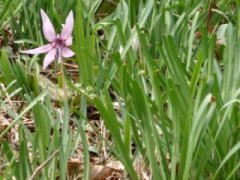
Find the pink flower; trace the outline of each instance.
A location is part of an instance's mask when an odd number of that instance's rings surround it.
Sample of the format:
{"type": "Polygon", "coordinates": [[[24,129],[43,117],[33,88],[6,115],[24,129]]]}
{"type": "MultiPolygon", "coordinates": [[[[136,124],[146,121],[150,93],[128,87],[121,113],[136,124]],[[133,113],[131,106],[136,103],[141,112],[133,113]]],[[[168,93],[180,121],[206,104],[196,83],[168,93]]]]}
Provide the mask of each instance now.
{"type": "Polygon", "coordinates": [[[56,59],[59,60],[63,57],[66,58],[74,56],[75,53],[70,49],[67,47],[72,45],[72,34],[74,22],[73,16],[73,12],[71,10],[70,12],[63,27],[61,34],[56,34],[53,26],[49,18],[45,12],[41,9],[41,13],[43,28],[43,32],[45,37],[49,42],[49,44],[44,45],[34,49],[29,50],[21,51],[20,52],[28,54],[36,54],[47,53],[47,54],[44,59],[43,63],[43,67],[44,69],[51,63],[56,59]]]}

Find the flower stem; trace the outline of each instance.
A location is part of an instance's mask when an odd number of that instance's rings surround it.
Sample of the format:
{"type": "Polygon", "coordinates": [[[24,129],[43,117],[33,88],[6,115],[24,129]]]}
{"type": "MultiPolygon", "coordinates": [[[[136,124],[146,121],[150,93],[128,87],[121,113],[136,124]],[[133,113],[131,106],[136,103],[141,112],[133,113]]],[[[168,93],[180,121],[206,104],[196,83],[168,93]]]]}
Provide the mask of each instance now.
{"type": "Polygon", "coordinates": [[[64,93],[64,96],[63,96],[66,101],[68,97],[67,92],[67,86],[66,79],[64,73],[64,67],[62,62],[62,58],[60,61],[61,70],[62,80],[62,85],[64,93]]]}

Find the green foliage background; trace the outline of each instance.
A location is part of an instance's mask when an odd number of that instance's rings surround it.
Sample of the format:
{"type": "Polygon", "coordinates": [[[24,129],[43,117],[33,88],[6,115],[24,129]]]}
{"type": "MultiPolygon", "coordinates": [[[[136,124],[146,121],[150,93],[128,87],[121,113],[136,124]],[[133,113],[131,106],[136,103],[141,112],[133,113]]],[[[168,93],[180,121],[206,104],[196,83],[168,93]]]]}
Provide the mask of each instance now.
{"type": "Polygon", "coordinates": [[[1,113],[7,113],[12,120],[5,130],[0,131],[0,167],[1,179],[28,179],[34,174],[34,170],[54,153],[56,155],[36,174],[35,179],[67,179],[67,160],[73,155],[78,144],[82,144],[84,157],[84,170],[83,179],[89,179],[89,146],[86,131],[90,121],[87,117],[87,106],[96,107],[111,136],[111,141],[102,137],[112,155],[123,163],[130,179],[142,179],[133,164],[141,157],[150,171],[151,179],[173,180],[178,179],[225,179],[234,180],[240,177],[240,141],[239,87],[240,81],[240,28],[240,1],[220,0],[119,0],[116,7],[109,2],[98,0],[0,0],[0,26],[1,40],[0,75],[1,88],[0,101],[1,113]],[[63,78],[57,72],[61,69],[56,62],[49,70],[57,78],[55,84],[42,75],[42,55],[30,57],[19,53],[19,50],[38,46],[46,42],[42,35],[40,13],[41,8],[47,12],[57,30],[61,31],[61,26],[70,10],[74,11],[75,18],[74,41],[72,48],[77,55],[68,61],[77,64],[78,78],[75,82],[66,67],[64,73],[67,82],[68,98],[62,95],[63,78]],[[14,128],[17,130],[19,135],[17,152],[5,136],[14,128]],[[29,116],[33,119],[35,131],[31,132],[24,124],[24,118],[29,116]],[[8,102],[17,97],[25,103],[22,107],[8,102]],[[77,130],[73,130],[69,125],[70,120],[77,124],[77,130]],[[113,101],[119,104],[118,114],[114,109],[113,101]],[[6,30],[11,31],[11,36],[7,36],[6,30]],[[56,102],[60,109],[53,107],[56,102]],[[98,15],[105,12],[104,18],[98,15]],[[105,34],[99,36],[99,30],[105,34]]]}

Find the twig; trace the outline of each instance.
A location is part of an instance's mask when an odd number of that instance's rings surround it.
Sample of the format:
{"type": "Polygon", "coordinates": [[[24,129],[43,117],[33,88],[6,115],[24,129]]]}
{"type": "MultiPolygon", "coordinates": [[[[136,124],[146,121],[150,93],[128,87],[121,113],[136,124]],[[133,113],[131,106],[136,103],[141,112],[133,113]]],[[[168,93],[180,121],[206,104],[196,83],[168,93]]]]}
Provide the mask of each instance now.
{"type": "Polygon", "coordinates": [[[39,166],[35,169],[33,173],[28,179],[29,180],[33,180],[34,178],[41,169],[45,167],[43,166],[46,166],[54,157],[59,151],[60,150],[55,150],[57,151],[53,151],[55,152],[45,161],[39,166]]]}
{"type": "Polygon", "coordinates": [[[74,64],[67,63],[65,62],[61,62],[66,66],[76,68],[78,68],[78,65],[74,64]]]}
{"type": "Polygon", "coordinates": [[[0,85],[2,88],[6,96],[6,100],[12,108],[14,112],[15,114],[16,112],[16,116],[18,114],[16,109],[8,93],[6,88],[5,87],[1,82],[0,85]]]}

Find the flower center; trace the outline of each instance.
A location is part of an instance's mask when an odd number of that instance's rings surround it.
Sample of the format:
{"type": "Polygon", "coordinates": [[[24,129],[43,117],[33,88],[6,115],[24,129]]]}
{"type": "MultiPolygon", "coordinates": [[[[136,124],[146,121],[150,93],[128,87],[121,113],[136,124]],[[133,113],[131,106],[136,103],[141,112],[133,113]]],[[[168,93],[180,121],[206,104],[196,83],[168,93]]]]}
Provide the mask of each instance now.
{"type": "Polygon", "coordinates": [[[57,35],[57,36],[53,43],[52,44],[53,47],[59,49],[60,49],[65,46],[67,46],[65,44],[65,40],[62,40],[58,34],[57,35]]]}
{"type": "Polygon", "coordinates": [[[55,41],[56,44],[60,45],[64,45],[64,42],[59,38],[58,37],[55,41]]]}
{"type": "Polygon", "coordinates": [[[54,47],[56,48],[60,48],[64,46],[65,46],[65,42],[61,39],[60,38],[56,38],[56,39],[53,44],[54,47]]]}

